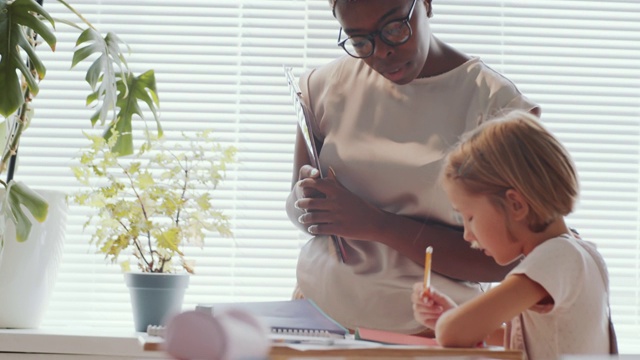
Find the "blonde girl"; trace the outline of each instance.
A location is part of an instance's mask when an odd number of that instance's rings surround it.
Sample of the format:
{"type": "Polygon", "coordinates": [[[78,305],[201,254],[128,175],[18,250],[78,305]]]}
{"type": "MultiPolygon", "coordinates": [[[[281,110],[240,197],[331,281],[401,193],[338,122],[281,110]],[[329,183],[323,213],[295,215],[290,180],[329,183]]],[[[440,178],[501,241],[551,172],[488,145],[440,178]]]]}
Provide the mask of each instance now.
{"type": "Polygon", "coordinates": [[[578,181],[575,167],[567,151],[555,137],[530,113],[515,111],[502,118],[487,122],[467,135],[449,154],[440,179],[447,195],[462,220],[465,240],[501,265],[520,262],[498,286],[459,306],[436,289],[424,290],[421,283],[415,283],[412,299],[415,319],[427,327],[435,329],[437,339],[443,346],[470,347],[500,333],[503,323],[508,323],[504,346],[523,349],[530,359],[557,359],[563,354],[609,354],[608,283],[604,261],[592,245],[574,237],[563,218],[572,212],[578,195],[578,181]]]}

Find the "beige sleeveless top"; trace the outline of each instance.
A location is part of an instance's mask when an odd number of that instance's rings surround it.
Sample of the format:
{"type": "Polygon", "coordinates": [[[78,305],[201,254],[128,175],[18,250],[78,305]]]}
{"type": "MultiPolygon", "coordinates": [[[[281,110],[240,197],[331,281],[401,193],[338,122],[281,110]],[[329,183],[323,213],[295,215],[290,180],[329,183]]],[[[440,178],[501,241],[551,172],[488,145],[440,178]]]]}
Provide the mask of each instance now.
{"type": "MultiPolygon", "coordinates": [[[[485,65],[478,59],[473,59],[450,72],[429,78],[419,79],[405,85],[394,84],[373,71],[362,61],[345,56],[325,66],[309,72],[301,78],[301,88],[315,119],[315,132],[324,142],[320,157],[324,173],[330,165],[336,172],[341,183],[355,194],[388,212],[459,225],[444,192],[436,182],[446,149],[457,142],[461,134],[507,108],[531,109],[536,106],[522,95],[511,82],[485,65]]],[[[297,268],[297,280],[304,295],[313,300],[330,316],[348,328],[365,327],[415,334],[423,329],[413,318],[410,296],[413,283],[422,281],[423,268],[381,243],[346,239],[345,244],[349,259],[348,264],[342,264],[336,258],[332,243],[328,238],[319,236],[311,239],[301,250],[297,268]]],[[[458,302],[463,302],[478,293],[479,285],[454,281],[433,273],[432,284],[458,302]]]]}

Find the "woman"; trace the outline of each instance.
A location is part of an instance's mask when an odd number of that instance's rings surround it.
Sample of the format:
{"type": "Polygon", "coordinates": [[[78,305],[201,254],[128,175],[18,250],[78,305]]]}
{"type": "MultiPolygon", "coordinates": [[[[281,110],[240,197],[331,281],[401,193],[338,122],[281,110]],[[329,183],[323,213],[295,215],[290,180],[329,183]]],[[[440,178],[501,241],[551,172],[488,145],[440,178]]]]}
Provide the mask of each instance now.
{"type": "Polygon", "coordinates": [[[479,282],[500,281],[508,271],[470,248],[463,239],[461,224],[436,179],[446,150],[456,143],[460,135],[506,109],[519,108],[539,114],[539,108],[519,92],[513,83],[474,58],[460,52],[433,35],[428,24],[432,9],[431,0],[331,0],[330,4],[340,25],[339,44],[348,54],[301,77],[301,90],[313,117],[313,129],[317,137],[324,180],[311,165],[302,136],[298,131],[296,142],[292,190],[287,202],[287,212],[293,223],[314,236],[303,248],[298,260],[297,279],[302,296],[312,299],[329,315],[348,328],[365,327],[405,333],[421,333],[425,328],[414,320],[409,298],[413,283],[421,279],[425,247],[431,245],[434,249],[432,283],[460,304],[481,292],[479,282]],[[342,237],[347,261],[339,261],[330,234],[342,237]]]}

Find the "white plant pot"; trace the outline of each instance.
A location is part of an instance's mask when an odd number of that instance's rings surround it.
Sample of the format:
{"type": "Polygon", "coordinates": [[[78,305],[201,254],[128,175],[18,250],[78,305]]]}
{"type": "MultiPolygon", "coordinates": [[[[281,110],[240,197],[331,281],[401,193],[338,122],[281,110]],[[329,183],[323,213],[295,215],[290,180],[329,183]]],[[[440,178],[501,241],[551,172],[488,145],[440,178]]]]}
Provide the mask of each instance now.
{"type": "Polygon", "coordinates": [[[0,219],[5,225],[5,237],[3,254],[0,260],[0,328],[38,328],[49,303],[49,299],[55,284],[57,273],[62,256],[68,208],[65,194],[59,191],[43,190],[36,190],[49,204],[48,217],[43,223],[39,223],[31,218],[33,222],[33,226],[29,238],[20,244],[15,238],[15,225],[8,219],[0,219]]]}

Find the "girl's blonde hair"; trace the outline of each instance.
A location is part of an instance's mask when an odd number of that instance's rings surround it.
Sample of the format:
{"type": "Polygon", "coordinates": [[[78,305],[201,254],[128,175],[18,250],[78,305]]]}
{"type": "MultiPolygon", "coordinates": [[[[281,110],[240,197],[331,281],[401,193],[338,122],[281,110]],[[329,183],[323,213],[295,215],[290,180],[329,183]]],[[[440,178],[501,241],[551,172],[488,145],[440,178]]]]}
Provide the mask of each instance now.
{"type": "Polygon", "coordinates": [[[504,207],[505,193],[508,189],[514,189],[521,193],[530,207],[529,229],[535,232],[541,232],[554,220],[572,212],[578,196],[579,189],[576,168],[568,152],[563,146],[540,122],[538,118],[527,112],[516,110],[503,117],[487,122],[465,135],[461,141],[447,156],[442,174],[443,181],[456,181],[472,194],[484,194],[489,196],[496,205],[504,207]]]}

